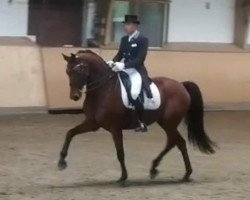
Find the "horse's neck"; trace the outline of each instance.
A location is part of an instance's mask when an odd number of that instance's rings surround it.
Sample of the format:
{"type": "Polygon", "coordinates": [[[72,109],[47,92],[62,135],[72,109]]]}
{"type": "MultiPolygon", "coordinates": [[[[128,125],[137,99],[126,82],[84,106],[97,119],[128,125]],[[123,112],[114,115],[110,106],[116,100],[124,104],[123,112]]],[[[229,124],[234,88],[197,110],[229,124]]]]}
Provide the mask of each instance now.
{"type": "Polygon", "coordinates": [[[89,72],[89,79],[88,81],[90,82],[94,82],[99,80],[111,73],[109,68],[104,65],[96,65],[95,67],[91,67],[90,71],[89,72]]]}
{"type": "Polygon", "coordinates": [[[82,56],[82,58],[86,61],[88,61],[89,67],[89,74],[87,82],[87,90],[92,91],[91,94],[97,95],[99,94],[101,90],[105,90],[104,86],[106,87],[110,87],[107,85],[112,85],[111,81],[109,77],[116,74],[113,72],[102,58],[95,55],[96,54],[91,53],[87,54],[85,52],[82,56]]]}
{"type": "Polygon", "coordinates": [[[87,89],[91,91],[92,89],[93,91],[93,93],[99,93],[101,89],[102,90],[105,90],[105,88],[108,88],[111,83],[111,79],[114,79],[115,73],[107,66],[105,64],[101,64],[93,66],[89,72],[89,76],[87,85],[87,89]]]}

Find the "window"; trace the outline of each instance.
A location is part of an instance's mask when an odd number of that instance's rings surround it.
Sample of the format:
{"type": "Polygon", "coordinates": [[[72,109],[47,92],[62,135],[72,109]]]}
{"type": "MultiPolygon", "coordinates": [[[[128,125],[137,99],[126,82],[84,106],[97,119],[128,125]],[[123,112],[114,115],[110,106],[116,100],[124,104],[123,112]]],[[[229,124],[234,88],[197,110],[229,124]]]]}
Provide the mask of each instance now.
{"type": "Polygon", "coordinates": [[[115,1],[114,5],[113,14],[113,35],[112,40],[115,42],[120,42],[121,37],[124,35],[123,28],[123,24],[121,23],[124,19],[124,15],[129,14],[130,12],[130,5],[129,1],[115,1]]]}
{"type": "Polygon", "coordinates": [[[143,34],[149,38],[149,45],[152,47],[161,47],[166,41],[166,30],[167,22],[166,18],[167,12],[167,0],[157,1],[129,0],[125,1],[119,0],[114,1],[113,9],[112,26],[113,28],[112,41],[116,43],[120,42],[120,38],[124,35],[122,22],[124,19],[124,15],[129,14],[137,14],[141,22],[140,29],[143,33],[143,34]]]}
{"type": "Polygon", "coordinates": [[[0,24],[0,36],[26,36],[27,34],[27,28],[28,8],[28,0],[19,0],[21,1],[11,3],[9,0],[1,0],[0,3],[0,19],[1,17],[0,24]]]}
{"type": "Polygon", "coordinates": [[[102,31],[104,24],[103,19],[107,13],[107,9],[108,1],[89,0],[85,0],[84,3],[83,17],[82,32],[82,46],[93,47],[99,47],[103,42],[103,31],[102,31]]]}

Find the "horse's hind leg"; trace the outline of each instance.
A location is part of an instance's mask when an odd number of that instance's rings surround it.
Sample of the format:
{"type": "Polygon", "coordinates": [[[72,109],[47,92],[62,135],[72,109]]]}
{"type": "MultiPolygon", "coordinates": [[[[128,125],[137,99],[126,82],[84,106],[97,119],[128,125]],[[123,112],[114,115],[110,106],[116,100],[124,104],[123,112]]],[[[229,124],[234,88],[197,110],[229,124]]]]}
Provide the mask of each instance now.
{"type": "Polygon", "coordinates": [[[183,181],[188,181],[190,177],[190,176],[192,173],[192,169],[188,153],[186,145],[186,141],[183,138],[178,131],[177,129],[176,131],[177,138],[176,140],[178,149],[181,151],[183,158],[185,166],[186,172],[186,173],[183,178],[183,181]]]}
{"type": "Polygon", "coordinates": [[[166,146],[162,152],[157,156],[157,158],[153,160],[152,165],[150,172],[150,174],[151,178],[155,178],[158,174],[159,173],[157,169],[156,169],[158,166],[163,157],[176,145],[177,145],[178,149],[181,151],[185,165],[186,172],[184,178],[183,176],[183,181],[188,181],[190,176],[192,172],[192,169],[187,150],[185,141],[182,137],[177,129],[175,130],[165,130],[168,135],[168,142],[166,146]]]}
{"type": "Polygon", "coordinates": [[[172,133],[174,132],[168,131],[165,127],[164,129],[165,131],[168,135],[168,139],[165,147],[155,159],[153,160],[152,165],[150,171],[150,175],[151,179],[153,179],[159,174],[159,170],[158,172],[157,168],[159,165],[164,156],[174,147],[175,147],[176,143],[176,138],[174,134],[172,133]]]}
{"type": "Polygon", "coordinates": [[[98,125],[97,127],[94,122],[91,121],[86,119],[83,123],[75,127],[67,132],[66,137],[64,142],[63,147],[60,154],[60,158],[58,164],[58,168],[61,170],[65,169],[67,167],[67,163],[66,163],[65,159],[68,153],[69,146],[74,136],[79,135],[77,134],[85,133],[90,131],[94,131],[98,129],[98,125]]]}

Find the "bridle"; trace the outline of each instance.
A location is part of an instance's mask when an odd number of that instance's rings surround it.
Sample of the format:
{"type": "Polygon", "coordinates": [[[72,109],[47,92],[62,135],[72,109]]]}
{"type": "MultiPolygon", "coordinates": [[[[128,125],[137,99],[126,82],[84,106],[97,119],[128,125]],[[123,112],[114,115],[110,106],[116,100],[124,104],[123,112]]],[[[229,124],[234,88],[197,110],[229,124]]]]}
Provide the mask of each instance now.
{"type": "Polygon", "coordinates": [[[80,90],[80,92],[87,94],[87,93],[95,90],[101,87],[102,86],[114,77],[114,76],[113,72],[112,74],[109,74],[105,76],[100,79],[86,84],[86,87],[89,87],[86,91],[80,90]]]}
{"type": "MultiPolygon", "coordinates": [[[[111,71],[111,69],[107,75],[102,77],[101,79],[93,81],[94,82],[86,83],[86,88],[89,88],[85,91],[84,91],[81,89],[79,89],[80,92],[86,94],[89,92],[93,91],[101,87],[102,86],[114,77],[115,73],[110,73],[111,71]]],[[[81,63],[77,64],[77,65],[73,67],[73,70],[75,70],[80,67],[84,67],[84,64],[82,63],[81,63]]]]}

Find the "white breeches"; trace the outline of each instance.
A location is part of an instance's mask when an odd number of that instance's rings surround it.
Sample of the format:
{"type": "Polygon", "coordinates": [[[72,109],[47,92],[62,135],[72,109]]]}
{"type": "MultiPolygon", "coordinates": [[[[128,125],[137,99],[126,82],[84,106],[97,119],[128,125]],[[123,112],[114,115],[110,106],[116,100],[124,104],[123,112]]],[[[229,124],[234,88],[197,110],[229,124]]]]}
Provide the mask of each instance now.
{"type": "Polygon", "coordinates": [[[134,100],[136,100],[138,97],[141,91],[142,85],[142,80],[141,76],[137,70],[133,68],[127,68],[129,69],[125,69],[121,70],[128,74],[131,82],[131,95],[134,100]]]}

